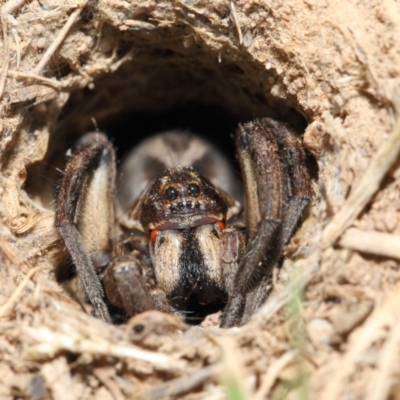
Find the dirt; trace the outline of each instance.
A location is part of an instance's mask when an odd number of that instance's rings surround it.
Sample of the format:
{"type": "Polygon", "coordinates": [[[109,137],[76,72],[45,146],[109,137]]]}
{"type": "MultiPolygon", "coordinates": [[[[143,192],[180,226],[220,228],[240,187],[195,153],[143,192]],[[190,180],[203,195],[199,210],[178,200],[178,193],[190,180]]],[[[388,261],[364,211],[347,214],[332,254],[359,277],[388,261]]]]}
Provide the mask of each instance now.
{"type": "Polygon", "coordinates": [[[189,399],[256,398],[386,399],[398,397],[399,383],[398,351],[400,342],[399,207],[400,170],[398,161],[400,126],[398,122],[400,50],[398,45],[400,5],[392,1],[213,1],[202,0],[150,1],[37,1],[9,0],[1,5],[0,138],[0,355],[0,398],[66,399],[181,398],[189,399]],[[140,315],[122,326],[108,326],[88,315],[56,284],[53,271],[64,250],[54,227],[54,196],[69,147],[87,130],[103,129],[114,140],[122,158],[124,151],[155,130],[179,123],[214,138],[230,155],[229,136],[237,123],[264,115],[287,120],[303,136],[313,180],[313,201],[304,222],[286,249],[286,260],[275,280],[273,295],[245,327],[226,330],[216,328],[217,318],[209,317],[205,327],[188,327],[175,317],[152,312],[140,315]]]}

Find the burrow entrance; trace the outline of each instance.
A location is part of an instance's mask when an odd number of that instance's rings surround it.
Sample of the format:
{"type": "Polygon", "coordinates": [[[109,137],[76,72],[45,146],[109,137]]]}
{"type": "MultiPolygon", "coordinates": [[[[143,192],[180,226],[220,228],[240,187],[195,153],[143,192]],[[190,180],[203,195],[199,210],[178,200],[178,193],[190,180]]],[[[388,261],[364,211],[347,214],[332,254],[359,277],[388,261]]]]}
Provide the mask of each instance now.
{"type": "MultiPolygon", "coordinates": [[[[137,33],[119,39],[118,50],[109,48],[109,58],[126,59],[115,71],[104,72],[104,58],[98,62],[99,76],[87,87],[72,92],[57,121],[51,129],[48,151],[44,160],[29,167],[25,188],[31,197],[47,208],[53,208],[54,187],[61,177],[57,169],[63,169],[66,153],[80,135],[96,129],[106,132],[116,146],[120,158],[143,138],[158,132],[170,129],[185,129],[201,135],[213,142],[234,161],[234,149],[230,137],[238,123],[260,117],[269,116],[286,120],[300,133],[304,131],[306,120],[294,107],[294,103],[286,104],[270,95],[272,88],[281,85],[282,78],[271,71],[267,73],[264,65],[250,58],[245,49],[234,47],[218,53],[204,44],[183,40],[186,32],[179,31],[174,33],[168,32],[169,39],[149,44],[137,33]]],[[[64,75],[71,71],[66,62],[60,59],[57,65],[58,73],[64,75]]],[[[117,32],[110,30],[103,40],[108,43],[117,32]]],[[[97,75],[92,64],[90,74],[97,75]]],[[[93,53],[91,58],[99,57],[99,53],[93,53]]]]}
{"type": "MultiPolygon", "coordinates": [[[[61,172],[64,168],[67,152],[74,144],[78,137],[89,131],[98,130],[105,132],[115,145],[120,162],[126,153],[143,139],[158,132],[174,129],[189,130],[213,142],[232,162],[236,169],[235,152],[231,136],[239,123],[266,116],[287,120],[301,135],[307,123],[303,116],[293,108],[293,104],[286,104],[271,95],[271,87],[280,84],[280,77],[266,73],[265,66],[251,59],[243,48],[227,52],[224,57],[202,45],[194,44],[190,47],[178,46],[172,40],[173,46],[169,47],[163,42],[151,47],[143,46],[133,51],[126,42],[119,51],[121,59],[128,59],[115,71],[102,73],[87,87],[72,92],[57,121],[50,131],[49,147],[45,159],[29,167],[25,189],[32,198],[46,208],[53,208],[57,184],[61,179],[61,172]]],[[[194,310],[203,317],[216,309],[200,309],[193,305],[194,310]]],[[[66,66],[57,68],[65,73],[66,66]]]]}

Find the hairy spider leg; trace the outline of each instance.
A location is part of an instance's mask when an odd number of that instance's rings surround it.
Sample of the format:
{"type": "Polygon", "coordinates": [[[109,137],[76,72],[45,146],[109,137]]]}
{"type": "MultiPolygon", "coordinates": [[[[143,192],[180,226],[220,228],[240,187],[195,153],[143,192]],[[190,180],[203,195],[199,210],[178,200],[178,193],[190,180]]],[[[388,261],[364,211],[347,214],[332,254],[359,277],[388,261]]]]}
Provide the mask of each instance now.
{"type": "Polygon", "coordinates": [[[310,183],[305,164],[305,154],[300,140],[292,129],[286,124],[266,118],[243,124],[238,128],[235,138],[239,161],[245,185],[247,232],[247,245],[245,254],[236,273],[234,287],[222,316],[221,327],[228,327],[244,324],[263,302],[268,294],[268,289],[272,268],[278,263],[282,253],[283,247],[290,239],[309,200],[310,183]]]}
{"type": "Polygon", "coordinates": [[[111,241],[114,222],[114,212],[112,199],[115,191],[115,154],[112,146],[103,133],[87,133],[81,139],[67,164],[57,201],[55,217],[55,225],[70,254],[83,287],[89,301],[94,307],[94,315],[107,322],[112,322],[104,299],[104,292],[95,267],[98,262],[102,268],[106,265],[110,257],[113,245],[111,241]]]}

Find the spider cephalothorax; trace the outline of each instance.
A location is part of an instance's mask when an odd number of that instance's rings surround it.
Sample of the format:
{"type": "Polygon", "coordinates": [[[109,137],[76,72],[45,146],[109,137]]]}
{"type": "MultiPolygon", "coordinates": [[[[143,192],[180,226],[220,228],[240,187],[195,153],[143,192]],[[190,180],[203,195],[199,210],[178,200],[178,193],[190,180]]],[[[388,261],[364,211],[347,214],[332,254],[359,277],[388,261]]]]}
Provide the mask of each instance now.
{"type": "MultiPolygon", "coordinates": [[[[151,230],[180,229],[198,226],[224,220],[228,207],[220,193],[206,178],[202,176],[191,167],[179,167],[169,169],[151,185],[150,190],[144,195],[144,199],[139,218],[144,228],[151,230]]],[[[131,214],[131,218],[136,216],[131,214]]]]}
{"type": "Polygon", "coordinates": [[[149,139],[137,147],[123,164],[118,180],[118,201],[114,209],[116,179],[114,149],[103,134],[93,133],[84,135],[68,163],[57,202],[56,225],[69,252],[87,298],[94,307],[94,313],[106,321],[111,321],[101,283],[103,279],[108,301],[132,316],[149,308],[184,315],[193,297],[199,305],[225,303],[220,326],[226,327],[244,324],[265,299],[273,266],[280,262],[283,247],[291,237],[309,201],[310,183],[305,163],[305,155],[299,138],[287,124],[266,118],[240,125],[235,135],[235,143],[243,180],[245,203],[244,212],[240,202],[240,189],[228,164],[220,153],[208,143],[192,135],[182,132],[167,132],[149,139]],[[113,216],[116,208],[118,217],[113,216]]]}

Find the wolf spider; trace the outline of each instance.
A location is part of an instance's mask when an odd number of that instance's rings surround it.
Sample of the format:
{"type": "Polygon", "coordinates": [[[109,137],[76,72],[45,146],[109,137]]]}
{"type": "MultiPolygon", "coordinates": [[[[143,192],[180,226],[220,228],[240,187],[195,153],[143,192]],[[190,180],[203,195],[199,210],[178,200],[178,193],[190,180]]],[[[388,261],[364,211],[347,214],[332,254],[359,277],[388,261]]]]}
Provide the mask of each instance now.
{"type": "Polygon", "coordinates": [[[288,124],[266,118],[239,125],[234,137],[244,187],[245,209],[243,213],[234,175],[224,157],[210,144],[188,133],[170,132],[157,135],[145,141],[130,154],[122,166],[118,181],[119,203],[115,202],[117,181],[115,153],[112,145],[103,133],[89,133],[81,138],[68,162],[57,199],[55,222],[59,233],[68,251],[86,297],[93,307],[95,315],[107,322],[111,321],[107,303],[123,310],[130,316],[151,309],[184,315],[190,301],[194,300],[201,305],[225,303],[221,319],[221,328],[243,325],[267,297],[272,268],[281,262],[283,248],[294,232],[310,199],[310,181],[305,162],[305,155],[300,139],[288,124]]]}

